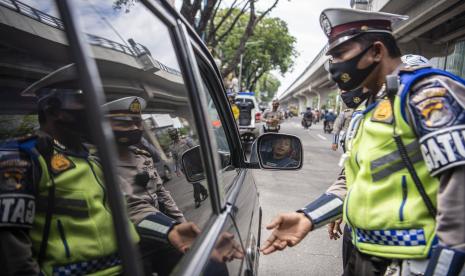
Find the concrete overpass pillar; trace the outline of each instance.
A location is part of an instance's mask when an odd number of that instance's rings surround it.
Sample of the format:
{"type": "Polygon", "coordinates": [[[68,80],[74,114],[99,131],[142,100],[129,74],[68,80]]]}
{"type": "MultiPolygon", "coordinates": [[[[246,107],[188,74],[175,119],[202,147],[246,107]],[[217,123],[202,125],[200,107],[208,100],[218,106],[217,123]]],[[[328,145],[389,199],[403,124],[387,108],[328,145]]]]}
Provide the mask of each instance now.
{"type": "Polygon", "coordinates": [[[308,92],[304,94],[306,98],[306,107],[312,107],[313,109],[313,101],[314,95],[308,92]]]}
{"type": "Polygon", "coordinates": [[[307,104],[306,102],[307,100],[305,96],[301,94],[301,95],[298,96],[299,102],[299,113],[302,112],[304,112],[306,109],[307,104]]]}

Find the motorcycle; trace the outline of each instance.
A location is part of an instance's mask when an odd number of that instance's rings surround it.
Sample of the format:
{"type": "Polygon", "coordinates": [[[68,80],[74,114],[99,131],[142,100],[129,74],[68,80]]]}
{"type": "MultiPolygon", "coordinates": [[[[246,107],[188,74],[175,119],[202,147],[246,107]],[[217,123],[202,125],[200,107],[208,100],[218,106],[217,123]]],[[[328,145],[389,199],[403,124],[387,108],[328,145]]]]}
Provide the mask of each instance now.
{"type": "Polygon", "coordinates": [[[324,126],[324,132],[330,134],[333,130],[334,121],[325,121],[324,126]]]}
{"type": "Polygon", "coordinates": [[[273,122],[272,122],[269,120],[268,119],[264,125],[263,124],[263,129],[264,133],[271,132],[278,133],[280,129],[280,127],[279,123],[273,122]]]}
{"type": "Polygon", "coordinates": [[[312,125],[312,119],[310,118],[302,118],[302,119],[301,123],[304,128],[307,129],[312,125]]]}

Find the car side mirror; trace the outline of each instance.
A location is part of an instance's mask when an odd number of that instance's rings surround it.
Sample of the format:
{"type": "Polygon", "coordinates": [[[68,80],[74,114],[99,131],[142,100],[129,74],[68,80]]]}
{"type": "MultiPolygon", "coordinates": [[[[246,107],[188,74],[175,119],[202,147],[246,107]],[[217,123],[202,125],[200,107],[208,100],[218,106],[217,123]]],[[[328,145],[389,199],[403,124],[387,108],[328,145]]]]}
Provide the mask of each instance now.
{"type": "Polygon", "coordinates": [[[181,160],[183,171],[188,182],[197,182],[205,179],[203,164],[201,159],[200,146],[195,146],[185,151],[182,155],[181,160]]]}
{"type": "Polygon", "coordinates": [[[261,168],[266,169],[293,170],[297,170],[301,168],[303,164],[303,152],[301,140],[298,137],[291,135],[279,133],[267,133],[258,137],[256,151],[257,149],[258,160],[261,168]]]}

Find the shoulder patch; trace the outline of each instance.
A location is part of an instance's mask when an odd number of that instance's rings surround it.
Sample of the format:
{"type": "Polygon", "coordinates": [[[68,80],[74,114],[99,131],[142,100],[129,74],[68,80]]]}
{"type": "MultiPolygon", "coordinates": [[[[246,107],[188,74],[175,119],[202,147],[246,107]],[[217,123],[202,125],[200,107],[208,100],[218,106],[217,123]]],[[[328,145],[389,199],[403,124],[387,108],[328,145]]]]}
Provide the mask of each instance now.
{"type": "Polygon", "coordinates": [[[430,87],[432,88],[427,88],[422,90],[421,93],[418,93],[411,98],[411,102],[414,104],[416,104],[426,99],[434,97],[443,97],[446,95],[447,91],[447,89],[443,87],[430,87]]]}
{"type": "Polygon", "coordinates": [[[52,156],[51,161],[51,167],[52,171],[54,174],[58,174],[67,170],[71,169],[75,167],[75,165],[69,158],[62,154],[58,153],[57,153],[52,156]]]}
{"type": "Polygon", "coordinates": [[[413,65],[408,65],[403,67],[399,70],[402,72],[411,72],[422,69],[427,68],[431,68],[431,66],[429,65],[419,65],[411,66],[413,65]]]}
{"type": "Polygon", "coordinates": [[[381,101],[380,101],[378,105],[376,107],[371,118],[371,121],[384,123],[391,124],[393,123],[393,115],[390,101],[386,99],[381,101]]]}
{"type": "Polygon", "coordinates": [[[26,179],[29,175],[29,171],[32,167],[32,163],[30,159],[26,154],[21,152],[17,150],[0,150],[0,193],[7,192],[22,191],[26,189],[25,184],[26,179]]]}

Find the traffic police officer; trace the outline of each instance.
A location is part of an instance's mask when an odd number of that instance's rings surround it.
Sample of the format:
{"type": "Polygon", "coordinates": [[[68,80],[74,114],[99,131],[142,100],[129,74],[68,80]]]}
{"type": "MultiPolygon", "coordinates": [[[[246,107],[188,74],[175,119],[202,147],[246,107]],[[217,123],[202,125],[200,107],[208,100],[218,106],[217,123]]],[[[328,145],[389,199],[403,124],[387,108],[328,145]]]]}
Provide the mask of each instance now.
{"type": "MultiPolygon", "coordinates": [[[[110,275],[121,274],[120,260],[117,256],[117,245],[114,232],[112,216],[107,205],[102,170],[96,156],[90,154],[88,148],[82,142],[82,137],[89,137],[84,110],[83,93],[74,82],[76,74],[74,65],[68,65],[53,72],[34,83],[22,92],[22,96],[38,96],[38,114],[40,129],[36,134],[22,138],[13,139],[0,145],[0,240],[0,265],[3,275],[39,275],[39,270],[42,275],[79,275],[95,273],[94,275],[110,275]]],[[[138,235],[132,228],[135,241],[138,235]]]]}
{"type": "Polygon", "coordinates": [[[118,170],[123,193],[127,201],[128,213],[141,238],[140,247],[147,273],[157,272],[158,275],[168,275],[184,253],[188,250],[200,231],[194,223],[186,221],[183,214],[178,208],[169,191],[166,190],[158,173],[155,168],[151,154],[140,147],[143,130],[141,111],[146,107],[146,101],[142,98],[133,96],[118,99],[102,105],[108,112],[107,116],[110,120],[117,144],[119,156],[118,170]]]}
{"type": "Polygon", "coordinates": [[[272,109],[270,110],[265,111],[262,117],[265,121],[266,125],[263,126],[264,132],[266,132],[268,128],[272,129],[269,131],[279,131],[280,127],[280,123],[282,122],[283,118],[283,117],[282,113],[278,110],[279,106],[279,101],[273,99],[272,104],[272,109]]]}
{"type": "Polygon", "coordinates": [[[392,35],[392,24],[406,18],[398,15],[345,9],[327,9],[321,13],[321,24],[329,39],[328,53],[332,58],[329,68],[332,77],[341,89],[349,91],[362,86],[370,91],[369,105],[353,125],[358,125],[354,137],[347,144],[347,158],[345,162],[345,173],[341,174],[338,182],[319,198],[298,212],[280,215],[267,227],[274,230],[262,249],[265,254],[298,244],[310,231],[339,217],[343,212],[345,222],[351,226],[355,251],[345,271],[346,275],[381,275],[396,269],[401,270],[401,275],[421,274],[430,275],[457,275],[464,272],[465,252],[465,185],[465,136],[465,116],[464,105],[465,81],[447,72],[426,66],[409,66],[401,62],[400,52],[392,35]]]}
{"type": "MultiPolygon", "coordinates": [[[[169,149],[172,154],[175,161],[175,169],[177,176],[181,176],[182,166],[181,162],[182,154],[194,146],[194,142],[189,138],[181,138],[178,129],[174,128],[170,128],[168,131],[171,141],[169,149]]],[[[195,208],[200,207],[201,202],[205,200],[208,196],[208,192],[206,188],[202,184],[198,182],[193,182],[193,197],[194,195],[195,208]]]]}

